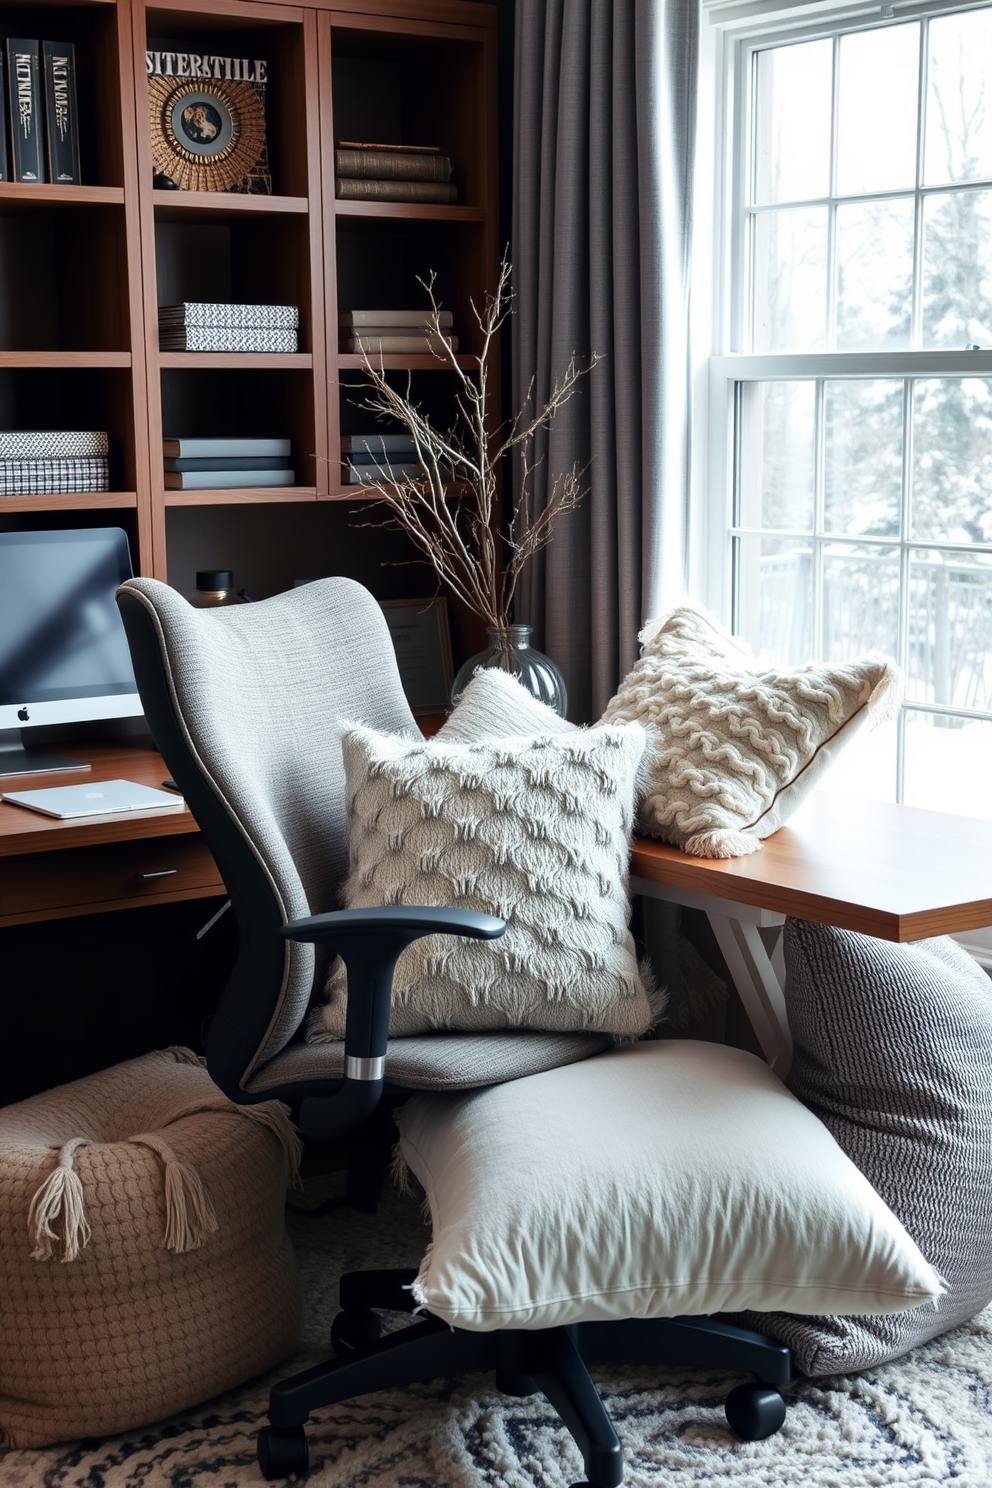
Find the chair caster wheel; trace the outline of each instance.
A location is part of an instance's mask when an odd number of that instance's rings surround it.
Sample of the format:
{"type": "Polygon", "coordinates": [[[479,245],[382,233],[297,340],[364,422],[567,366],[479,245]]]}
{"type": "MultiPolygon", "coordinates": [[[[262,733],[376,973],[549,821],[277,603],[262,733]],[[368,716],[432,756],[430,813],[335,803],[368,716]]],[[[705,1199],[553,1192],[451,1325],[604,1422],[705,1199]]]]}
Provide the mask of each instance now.
{"type": "Polygon", "coordinates": [[[331,1344],[337,1354],[360,1354],[379,1338],[382,1330],[382,1324],[379,1315],[370,1309],[359,1311],[343,1311],[338,1313],[333,1322],[331,1330],[331,1344]]]}
{"type": "Polygon", "coordinates": [[[735,1387],[728,1396],[725,1403],[725,1411],[728,1423],[737,1436],[746,1441],[755,1441],[765,1439],[779,1430],[785,1421],[786,1411],[785,1401],[776,1389],[758,1384],[746,1384],[735,1387]]]}
{"type": "Polygon", "coordinates": [[[278,1429],[267,1425],[259,1431],[257,1442],[257,1457],[263,1477],[268,1480],[288,1477],[295,1474],[299,1478],[305,1478],[309,1471],[309,1449],[304,1429],[300,1427],[278,1429]]]}

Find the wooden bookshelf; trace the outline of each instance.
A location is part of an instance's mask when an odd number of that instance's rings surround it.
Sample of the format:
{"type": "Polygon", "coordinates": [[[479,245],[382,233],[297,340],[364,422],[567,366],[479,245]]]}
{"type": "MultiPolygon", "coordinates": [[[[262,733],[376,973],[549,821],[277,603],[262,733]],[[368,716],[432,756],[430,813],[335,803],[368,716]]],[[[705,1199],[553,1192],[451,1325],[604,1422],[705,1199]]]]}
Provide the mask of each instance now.
{"type": "MultiPolygon", "coordinates": [[[[110,436],[111,492],[1,499],[0,522],[9,527],[121,524],[129,534],[136,571],[191,589],[194,568],[235,565],[240,580],[261,596],[285,585],[285,573],[354,572],[376,590],[377,551],[390,551],[379,597],[402,596],[406,581],[395,573],[396,539],[384,545],[375,527],[343,520],[345,509],[366,510],[370,494],[343,481],[341,434],[369,431],[356,405],[363,358],[341,351],[338,312],[356,307],[413,308],[427,305],[416,279],[434,270],[439,300],[454,313],[463,366],[471,366],[477,338],[470,306],[495,285],[498,268],[496,153],[496,9],[466,0],[159,0],[26,0],[2,9],[5,33],[71,40],[76,47],[83,185],[0,184],[0,428],[106,428],[110,436]],[[159,189],[153,184],[145,52],[162,47],[267,60],[266,124],[273,195],[159,189]],[[452,205],[336,200],[334,144],[338,138],[433,144],[452,157],[459,199],[452,205]],[[296,354],[160,352],[157,306],[185,299],[295,304],[301,313],[296,354]],[[275,435],[291,438],[294,487],[175,491],[164,488],[161,447],[164,435],[275,435]],[[237,554],[250,551],[256,569],[245,573],[237,554]]],[[[454,375],[431,355],[389,356],[382,361],[389,374],[407,374],[439,418],[454,396],[454,375]]]]}

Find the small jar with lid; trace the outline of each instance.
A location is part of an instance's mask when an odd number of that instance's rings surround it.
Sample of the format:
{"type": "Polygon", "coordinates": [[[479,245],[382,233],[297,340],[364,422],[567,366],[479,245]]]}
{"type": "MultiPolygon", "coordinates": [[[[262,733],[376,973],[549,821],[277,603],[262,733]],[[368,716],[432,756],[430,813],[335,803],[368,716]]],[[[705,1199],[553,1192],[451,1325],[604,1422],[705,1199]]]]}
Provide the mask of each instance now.
{"type": "Polygon", "coordinates": [[[234,590],[233,572],[229,570],[203,570],[196,572],[196,592],[192,600],[193,605],[198,608],[220,607],[244,603],[243,597],[234,590]]]}

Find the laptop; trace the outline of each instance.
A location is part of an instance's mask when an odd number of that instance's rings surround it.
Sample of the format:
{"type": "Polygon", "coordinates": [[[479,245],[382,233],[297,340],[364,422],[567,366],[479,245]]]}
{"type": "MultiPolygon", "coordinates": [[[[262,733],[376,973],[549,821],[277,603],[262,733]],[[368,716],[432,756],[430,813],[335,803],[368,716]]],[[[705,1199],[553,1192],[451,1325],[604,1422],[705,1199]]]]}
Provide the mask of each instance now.
{"type": "Polygon", "coordinates": [[[58,787],[2,792],[3,802],[23,806],[54,818],[65,819],[155,809],[182,810],[185,804],[182,796],[122,779],[84,783],[58,787]]]}

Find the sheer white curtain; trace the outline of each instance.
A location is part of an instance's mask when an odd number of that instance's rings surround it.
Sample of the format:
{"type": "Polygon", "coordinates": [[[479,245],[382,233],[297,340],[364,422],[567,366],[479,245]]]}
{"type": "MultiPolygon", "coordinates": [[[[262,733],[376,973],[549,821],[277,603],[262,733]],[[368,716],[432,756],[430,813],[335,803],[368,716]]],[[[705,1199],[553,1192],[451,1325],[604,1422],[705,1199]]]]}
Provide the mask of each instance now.
{"type": "Polygon", "coordinates": [[[684,588],[687,515],[688,389],[687,303],[698,42],[698,0],[517,0],[515,33],[513,262],[516,314],[512,331],[513,407],[520,407],[533,378],[533,399],[541,405],[572,354],[603,356],[536,452],[543,457],[532,481],[531,499],[539,509],[555,473],[583,466],[588,493],[580,509],[562,520],[549,547],[524,573],[516,618],[535,627],[535,643],[551,655],[566,675],[573,720],[595,720],[637,656],[637,632],[645,618],[679,599],[684,588]]]}

